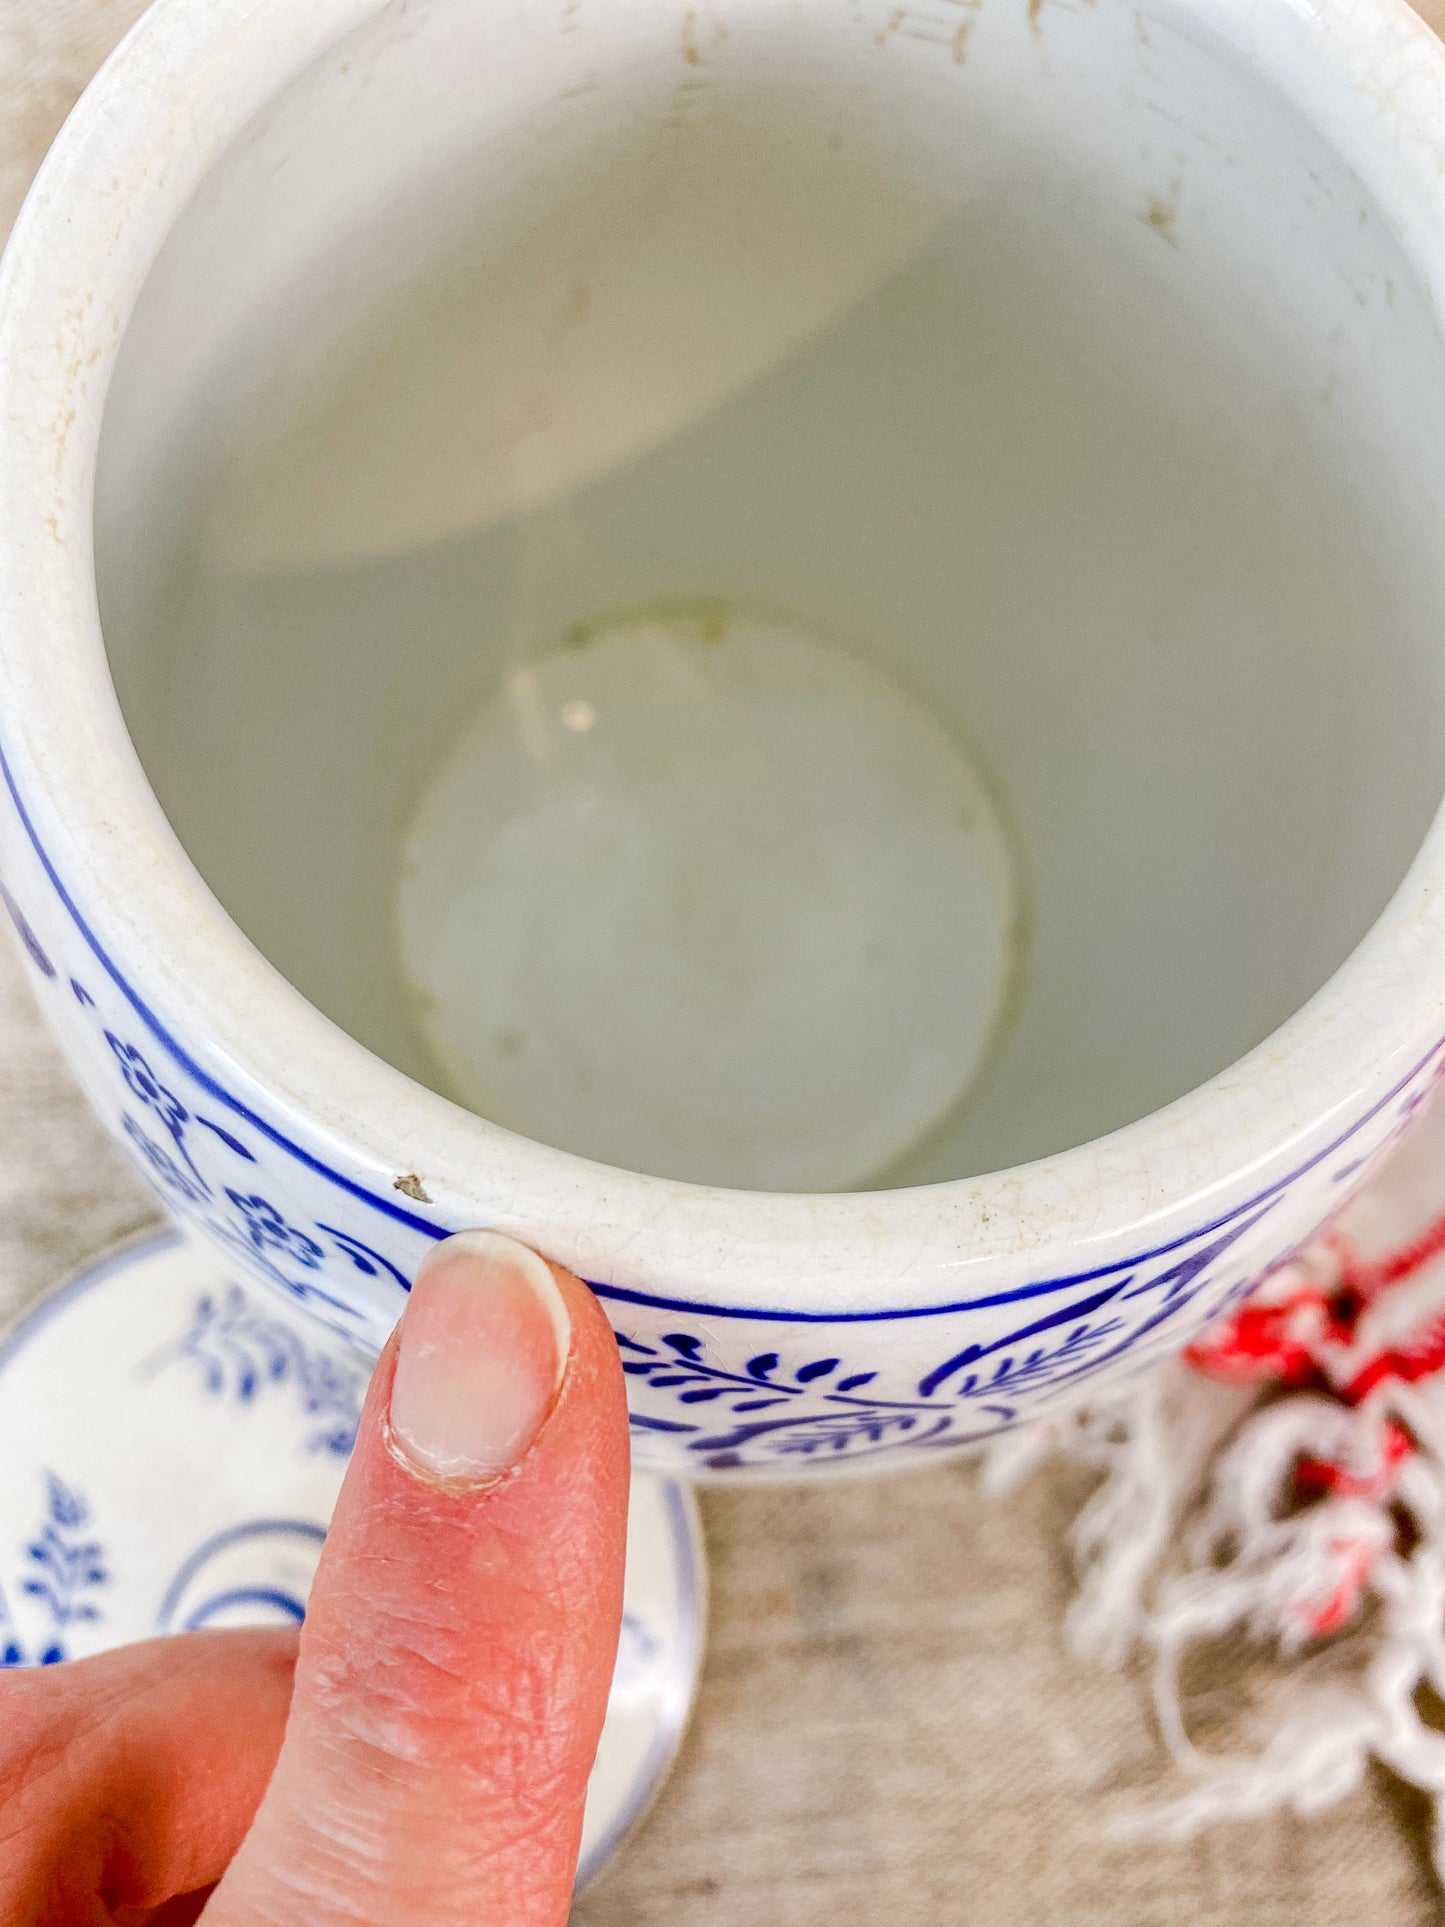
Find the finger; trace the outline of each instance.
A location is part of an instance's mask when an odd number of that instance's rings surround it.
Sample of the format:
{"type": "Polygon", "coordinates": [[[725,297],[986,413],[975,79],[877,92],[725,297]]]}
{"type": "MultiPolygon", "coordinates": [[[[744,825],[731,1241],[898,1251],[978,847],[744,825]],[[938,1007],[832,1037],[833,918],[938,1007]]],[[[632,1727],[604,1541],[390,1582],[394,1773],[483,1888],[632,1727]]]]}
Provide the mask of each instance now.
{"type": "Polygon", "coordinates": [[[626,1407],[617,1347],[600,1306],[577,1280],[495,1233],[448,1240],[423,1269],[397,1333],[378,1365],[303,1627],[291,1717],[275,1775],[249,1837],[203,1916],[205,1927],[359,1927],[559,1927],[568,1916],[587,1779],[603,1722],[620,1621],[629,1466],[626,1407]]]}
{"type": "Polygon", "coordinates": [[[0,1674],[0,1919],[9,1927],[80,1927],[151,1909],[216,1881],[244,1838],[274,1766],[285,1726],[296,1650],[295,1630],[198,1632],[152,1641],[60,1666],[0,1674]]]}
{"type": "Polygon", "coordinates": [[[133,1921],[117,1914],[113,1927],[195,1927],[214,1888],[210,1887],[193,1894],[178,1897],[156,1911],[136,1916],[133,1921]]]}
{"type": "Polygon", "coordinates": [[[118,1911],[114,1916],[113,1927],[195,1927],[214,1888],[210,1886],[194,1893],[177,1897],[156,1910],[139,1910],[133,1914],[126,1910],[118,1911]]]}

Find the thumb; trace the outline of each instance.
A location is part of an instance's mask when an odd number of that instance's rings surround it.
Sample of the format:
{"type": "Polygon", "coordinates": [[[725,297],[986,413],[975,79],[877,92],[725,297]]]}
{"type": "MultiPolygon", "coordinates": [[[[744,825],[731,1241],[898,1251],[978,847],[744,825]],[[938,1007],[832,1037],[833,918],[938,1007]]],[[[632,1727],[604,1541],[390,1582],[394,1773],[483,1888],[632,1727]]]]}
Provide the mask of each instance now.
{"type": "Polygon", "coordinates": [[[208,1927],[558,1927],[568,1917],[587,1781],[605,1714],[621,1612],[629,1465],[626,1405],[617,1348],[601,1308],[581,1283],[498,1233],[468,1233],[441,1244],[424,1265],[399,1327],[378,1363],[302,1631],[292,1706],[278,1764],[249,1834],[201,1918],[208,1927]]]}

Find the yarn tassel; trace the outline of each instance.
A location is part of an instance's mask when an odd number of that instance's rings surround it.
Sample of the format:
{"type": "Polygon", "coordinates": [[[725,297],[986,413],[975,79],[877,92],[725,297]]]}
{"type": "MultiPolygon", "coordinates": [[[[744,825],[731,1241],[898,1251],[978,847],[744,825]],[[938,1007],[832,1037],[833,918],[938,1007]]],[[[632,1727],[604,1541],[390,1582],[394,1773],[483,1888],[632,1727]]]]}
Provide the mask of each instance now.
{"type": "Polygon", "coordinates": [[[1287,1810],[1321,1814],[1359,1784],[1374,1758],[1434,1803],[1436,1867],[1445,1882],[1445,1738],[1420,1712],[1425,1689],[1445,1700],[1445,1213],[1445,1105],[1438,1104],[1341,1223],[1183,1356],[1082,1410],[1003,1438],[985,1458],[985,1488],[1002,1496],[1053,1454],[1090,1467],[1100,1479],[1072,1525],[1071,1544],[1079,1585],[1065,1625],[1071,1648],[1083,1658],[1118,1667],[1138,1653],[1152,1662],[1154,1704],[1163,1745],[1190,1783],[1180,1795],[1127,1809],[1113,1823],[1121,1834],[1186,1838],[1215,1823],[1287,1810]],[[1180,1674],[1191,1653],[1208,1642],[1239,1635],[1292,1663],[1266,1710],[1253,1714],[1250,1750],[1225,1754],[1199,1746],[1190,1731],[1180,1674]]]}

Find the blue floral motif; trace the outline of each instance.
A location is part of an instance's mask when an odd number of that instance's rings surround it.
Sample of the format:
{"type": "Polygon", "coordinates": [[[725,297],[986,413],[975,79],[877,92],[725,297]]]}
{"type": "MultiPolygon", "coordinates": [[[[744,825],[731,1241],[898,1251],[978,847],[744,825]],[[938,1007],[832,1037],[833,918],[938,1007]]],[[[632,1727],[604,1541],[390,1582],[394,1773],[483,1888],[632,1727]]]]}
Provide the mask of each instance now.
{"type": "Polygon", "coordinates": [[[264,1245],[258,1243],[249,1235],[249,1226],[213,1216],[199,1219],[201,1227],[243,1257],[252,1271],[267,1279],[290,1297],[316,1310],[348,1320],[355,1316],[354,1310],[346,1300],[327,1291],[317,1282],[315,1274],[298,1276],[286,1270],[281,1262],[271,1257],[264,1245]]]}
{"type": "MultiPolygon", "coordinates": [[[[954,1431],[955,1413],[923,1398],[897,1401],[867,1394],[877,1372],[841,1370],[840,1357],[822,1357],[785,1369],[776,1351],[754,1355],[739,1374],[708,1360],[702,1339],[682,1331],[665,1334],[657,1348],[618,1332],[625,1374],[645,1380],[652,1389],[675,1392],[679,1406],[720,1405],[737,1423],[721,1427],[633,1415],[635,1429],[688,1435],[687,1450],[714,1471],[742,1465],[741,1450],[766,1439],[771,1456],[840,1453],[897,1443],[928,1445],[954,1431]],[[755,1415],[782,1412],[766,1419],[755,1415]]],[[[978,1409],[998,1426],[1013,1419],[1012,1405],[988,1401],[978,1409]]]]}
{"type": "MultiPolygon", "coordinates": [[[[193,1161],[186,1140],[186,1127],[192,1116],[187,1108],[156,1074],[143,1052],[108,1028],[103,1033],[128,1091],[163,1128],[170,1138],[169,1148],[154,1141],[140,1120],[127,1110],[122,1117],[122,1129],[148,1167],[153,1180],[174,1197],[198,1204],[210,1197],[210,1189],[193,1161]]],[[[72,985],[83,1008],[94,1003],[78,983],[72,985]]]]}
{"type": "MultiPolygon", "coordinates": [[[[364,1315],[344,1297],[326,1289],[321,1279],[329,1253],[323,1235],[337,1256],[366,1277],[387,1280],[404,1293],[410,1282],[396,1265],[349,1232],[336,1227],[316,1226],[314,1231],[293,1223],[270,1198],[254,1190],[210,1183],[191,1152],[191,1129],[203,1130],[214,1145],[254,1168],[257,1154],[236,1133],[185,1104],[158,1076],[144,1052],[109,1027],[102,1032],[128,1098],[146,1107],[142,1117],[125,1108],[119,1115],[120,1130],[171,1207],[244,1257],[251,1269],[312,1310],[338,1330],[353,1330],[364,1315]],[[161,1141],[146,1128],[145,1115],[158,1121],[167,1136],[161,1141]]],[[[71,988],[81,1009],[95,1011],[97,1002],[80,978],[72,978],[71,988]]]]}
{"type": "Polygon", "coordinates": [[[126,1137],[144,1161],[154,1182],[175,1198],[194,1204],[204,1204],[209,1196],[209,1189],[193,1170],[185,1168],[172,1153],[149,1136],[137,1119],[127,1112],[122,1117],[122,1127],[126,1137]]]}
{"type": "Polygon", "coordinates": [[[110,1582],[102,1546],[89,1536],[90,1512],[84,1497],[52,1473],[46,1473],[46,1511],[34,1538],[26,1547],[27,1574],[18,1589],[42,1607],[49,1628],[39,1649],[27,1651],[0,1592],[0,1668],[54,1664],[67,1658],[66,1634],[73,1625],[97,1622],[102,1615],[89,1595],[110,1582]]]}
{"type": "MultiPolygon", "coordinates": [[[[930,1397],[961,1372],[953,1388],[955,1396],[972,1396],[979,1375],[969,1369],[992,1357],[996,1362],[988,1386],[1036,1390],[1055,1387],[1097,1369],[1099,1364],[1134,1347],[1150,1333],[1172,1321],[1204,1291],[1218,1285],[1217,1267],[1231,1247],[1265,1220],[1278,1204],[1278,1198],[1235,1220],[1161,1271],[1149,1269],[1143,1277],[1127,1266],[1087,1296],[1038,1317],[991,1343],[970,1345],[935,1367],[920,1380],[919,1392],[930,1397]],[[1136,1323],[1116,1317],[1117,1308],[1146,1296],[1154,1300],[1154,1309],[1136,1323]],[[1065,1341],[1018,1349],[1065,1325],[1074,1327],[1065,1341]],[[1113,1308],[1102,1322],[1091,1325],[1079,1322],[1108,1307],[1113,1308]]],[[[1281,1252],[1250,1273],[1254,1282],[1284,1259],[1281,1252]]]]}
{"type": "MultiPolygon", "coordinates": [[[[326,1290],[321,1279],[333,1254],[363,1276],[409,1292],[410,1278],[391,1260],[343,1227],[316,1224],[312,1230],[292,1222],[272,1200],[258,1191],[220,1184],[224,1206],[191,1152],[191,1127],[202,1130],[213,1143],[254,1168],[259,1163],[255,1152],[238,1134],[184,1103],[157,1075],[143,1050],[105,1026],[102,1033],[130,1100],[138,1100],[168,1133],[169,1143],[159,1142],[128,1108],[119,1114],[120,1128],[154,1183],[174,1209],[244,1257],[252,1270],[307,1306],[336,1330],[351,1333],[367,1316],[345,1297],[326,1290]]],[[[88,1012],[98,1010],[95,997],[79,977],[69,979],[77,1005],[88,1012]]]]}
{"type": "MultiPolygon", "coordinates": [[[[1269,1215],[1284,1194],[1280,1189],[1151,1265],[1141,1260],[1100,1275],[1049,1304],[1050,1285],[1028,1286],[1016,1294],[1025,1316],[998,1335],[947,1354],[909,1389],[882,1386],[878,1369],[849,1369],[840,1351],[786,1366],[778,1352],[762,1351],[726,1364],[690,1331],[619,1333],[627,1374],[673,1407],[634,1412],[638,1437],[680,1451],[699,1469],[721,1472],[774,1462],[825,1460],[963,1446],[1029,1416],[1109,1361],[1130,1353],[1139,1364],[1184,1342],[1203,1319],[1179,1320],[1202,1293],[1211,1312],[1248,1290],[1267,1265],[1233,1281],[1220,1276],[1229,1249],[1269,1215]]],[[[124,1132],[168,1198],[275,1284],[340,1330],[354,1329],[360,1315],[344,1296],[326,1289],[332,1255],[345,1257],[359,1274],[408,1290],[410,1281],[394,1262],[338,1225],[296,1225],[261,1191],[207,1183],[191,1157],[186,1135],[193,1124],[254,1168],[256,1154],[234,1133],[189,1108],[156,1077],[144,1053],[107,1030],[106,1039],[132,1099],[140,1099],[170,1137],[159,1143],[129,1111],[122,1118],[124,1132]]],[[[1393,1137],[1422,1101],[1419,1087],[1404,1088],[1387,1128],[1393,1137]]],[[[264,1349],[236,1379],[237,1388],[257,1385],[279,1356],[264,1349]]],[[[196,1334],[197,1360],[208,1345],[223,1344],[224,1313],[212,1306],[205,1334],[196,1334]]],[[[77,980],[76,995],[84,1007],[93,1002],[77,980]]],[[[628,1296],[598,1285],[603,1298],[628,1296]]]]}
{"type": "Polygon", "coordinates": [[[709,1471],[743,1470],[750,1462],[743,1449],[762,1440],[768,1457],[812,1459],[845,1453],[850,1460],[899,1448],[958,1447],[987,1437],[1012,1421],[998,1414],[998,1424],[961,1428],[954,1414],[947,1411],[918,1412],[890,1410],[876,1405],[853,1412],[839,1411],[800,1415],[771,1429],[749,1425],[695,1448],[709,1471]]]}
{"type": "MultiPolygon", "coordinates": [[[[347,1300],[326,1290],[314,1274],[322,1272],[327,1253],[319,1237],[292,1223],[272,1201],[259,1193],[221,1186],[230,1212],[219,1211],[216,1192],[193,1160],[188,1140],[189,1126],[198,1125],[234,1156],[254,1166],[256,1155],[233,1133],[200,1114],[191,1112],[156,1078],[143,1053],[108,1030],[104,1033],[130,1096],[140,1098],[170,1133],[170,1144],[158,1142],[130,1110],[120,1113],[120,1128],[169,1204],[243,1256],[252,1269],[341,1329],[355,1327],[359,1314],[347,1300]]],[[[354,1269],[371,1278],[387,1278],[404,1292],[410,1283],[395,1265],[351,1234],[336,1227],[316,1226],[354,1269]]],[[[83,1009],[93,1007],[93,999],[77,979],[72,986],[83,1009]]]]}
{"type": "MultiPolygon", "coordinates": [[[[924,1449],[956,1447],[1080,1395],[1093,1376],[1131,1372],[1176,1349],[1252,1286],[1328,1215],[1409,1121],[1445,1067],[1444,1039],[1335,1134],[1315,1141],[1292,1168],[1275,1171],[1251,1199],[1229,1187],[1214,1221],[1124,1258],[1084,1274],[1016,1276],[950,1303],[795,1313],[785,1300],[750,1304],[689,1297],[685,1283],[646,1290],[600,1278],[592,1284],[619,1327],[633,1400],[639,1462],[676,1472],[840,1463],[862,1455],[922,1458],[924,1449]]],[[[12,853],[23,877],[47,878],[55,900],[39,925],[62,972],[57,991],[87,1016],[92,1035],[79,1041],[72,1021],[66,1038],[92,1079],[103,1062],[115,1072],[108,1116],[173,1209],[318,1318],[374,1351],[396,1315],[412,1274],[435,1240],[454,1228],[416,1192],[369,1168],[367,1159],[339,1163],[327,1142],[222,1077],[204,1050],[152,1008],[90,925],[45,851],[0,747],[0,773],[30,850],[16,840],[12,853]]],[[[55,969],[10,895],[4,900],[36,969],[49,979],[55,969]]],[[[193,1364],[218,1344],[226,1308],[218,1302],[193,1364]]],[[[254,1383],[272,1383],[266,1353],[256,1354],[254,1383]]]]}
{"type": "MultiPolygon", "coordinates": [[[[187,1140],[187,1126],[201,1125],[234,1155],[254,1165],[256,1157],[233,1133],[190,1111],[156,1078],[143,1054],[107,1030],[105,1036],[131,1095],[139,1097],[170,1132],[170,1145],[159,1143],[131,1111],[120,1113],[121,1130],[170,1204],[245,1256],[250,1265],[294,1298],[339,1315],[348,1325],[354,1321],[355,1309],[308,1277],[298,1277],[284,1268],[288,1262],[311,1274],[321,1269],[326,1255],[324,1247],[309,1233],[290,1223],[276,1206],[262,1195],[222,1187],[235,1216],[221,1217],[214,1212],[215,1192],[193,1161],[187,1140]]],[[[405,1292],[409,1283],[394,1265],[350,1234],[331,1227],[320,1227],[355,1269],[371,1277],[386,1275],[405,1292]]],[[[93,1003],[78,980],[73,986],[83,1008],[93,1003]]]]}
{"type": "MultiPolygon", "coordinates": [[[[1112,1316],[1093,1325],[1083,1322],[1076,1324],[1055,1344],[1040,1344],[995,1358],[992,1366],[981,1372],[967,1371],[953,1388],[959,1398],[1015,1396],[1042,1388],[1085,1366],[1111,1338],[1127,1329],[1124,1320],[1112,1316]]],[[[1070,1307],[1069,1320],[1078,1314],[1070,1307]]],[[[977,1356],[984,1356],[984,1348],[979,1348],[977,1356]]],[[[1017,1336],[1011,1342],[1021,1344],[1017,1336]]]]}
{"type": "Polygon", "coordinates": [[[290,1224],[269,1200],[257,1195],[243,1195],[227,1186],[226,1195],[241,1215],[248,1236],[259,1252],[274,1249],[309,1269],[317,1269],[324,1256],[323,1248],[311,1237],[290,1224]]]}
{"type": "MultiPolygon", "coordinates": [[[[678,1406],[721,1408],[734,1423],[722,1425],[645,1413],[633,1413],[635,1431],[672,1435],[696,1461],[715,1473],[770,1459],[852,1457],[897,1449],[952,1448],[977,1441],[1035,1412],[1107,1358],[1120,1356],[1159,1333],[1156,1343],[1173,1350],[1194,1333],[1177,1322],[1203,1293],[1212,1295],[1208,1311],[1219,1310],[1220,1264],[1230,1249],[1271,1215],[1274,1199],[1219,1229],[1162,1267],[1126,1266],[1095,1280],[1085,1293],[1025,1319],[990,1341],[969,1344],[923,1374],[912,1397],[882,1396],[876,1370],[850,1370],[840,1356],[827,1355],[786,1367],[777,1351],[756,1354],[739,1373],[712,1359],[701,1336],[682,1331],[667,1332],[655,1344],[618,1331],[626,1374],[672,1396],[678,1406]],[[1120,1308],[1141,1298],[1149,1301],[1143,1317],[1126,1318],[1120,1308]]],[[[1290,1246],[1230,1286],[1224,1296],[1234,1299],[1293,1252],[1290,1246]]]]}
{"type": "Polygon", "coordinates": [[[180,1101],[157,1077],[143,1053],[135,1046],[122,1040],[108,1028],[104,1033],[105,1039],[118,1063],[125,1081],[134,1096],[155,1114],[173,1137],[179,1138],[190,1113],[180,1101]]]}
{"type": "Polygon", "coordinates": [[[304,1412],[320,1422],[307,1443],[309,1450],[348,1458],[355,1442],[365,1384],[365,1372],[324,1351],[311,1349],[292,1328],[258,1309],[239,1285],[231,1283],[219,1298],[207,1292],[197,1298],[187,1330],[152,1356],[145,1368],[147,1377],[183,1362],[195,1367],[208,1394],[250,1407],[268,1386],[293,1386],[304,1412]]]}

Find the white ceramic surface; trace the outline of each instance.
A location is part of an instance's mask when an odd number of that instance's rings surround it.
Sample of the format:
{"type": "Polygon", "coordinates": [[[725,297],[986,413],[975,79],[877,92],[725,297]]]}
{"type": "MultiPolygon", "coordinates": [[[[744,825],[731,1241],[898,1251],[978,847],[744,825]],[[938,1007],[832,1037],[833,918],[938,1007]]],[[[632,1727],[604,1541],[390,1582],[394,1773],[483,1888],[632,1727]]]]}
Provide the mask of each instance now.
{"type": "MultiPolygon", "coordinates": [[[[162,1633],[213,1627],[299,1623],[352,1445],[367,1377],[367,1362],[292,1310],[251,1291],[211,1249],[173,1234],[126,1249],[61,1287],[0,1341],[0,1667],[56,1663],[162,1633]]],[[[607,1719],[589,1787],[578,1884],[599,1871],[655,1795],[677,1749],[692,1699],[704,1636],[706,1566],[691,1496],[676,1484],[639,1475],[632,1487],[622,1634],[607,1719]]]]}
{"type": "Polygon", "coordinates": [[[91,1096],[182,1216],[366,1348],[378,1344],[425,1249],[447,1230],[495,1223],[580,1271],[607,1301],[629,1362],[639,1462],[709,1477],[897,1464],[986,1435],[1179,1345],[1320,1223],[1419,1104],[1445,1038],[1442,492],[1445,54],[1397,0],[1181,0],[783,7],[778,1],[382,7],[369,0],[160,0],[81,102],[19,221],[0,281],[0,732],[8,791],[3,870],[47,1010],[91,1096]],[[429,643],[419,583],[536,654],[574,623],[684,589],[754,596],[872,654],[996,780],[1032,926],[1019,1008],[954,1127],[893,1173],[952,1180],[837,1195],[741,1192],[609,1168],[486,1122],[426,1088],[378,988],[393,960],[385,845],[489,691],[429,643]],[[206,492],[201,536],[233,599],[173,606],[156,592],[200,429],[225,445],[232,492],[206,492]],[[718,502],[756,501],[777,552],[744,527],[756,579],[739,580],[726,515],[700,516],[683,458],[700,423],[714,457],[753,450],[718,502]],[[809,370],[838,343],[871,371],[796,483],[809,370]],[[502,619],[477,592],[469,545],[504,525],[521,544],[520,587],[502,619]],[[115,670],[145,766],[231,919],[181,849],[129,741],[102,644],[91,537],[96,499],[102,591],[115,670]],[[297,583],[347,573],[348,622],[329,600],[311,653],[297,583]],[[595,487],[629,560],[600,567],[581,497],[595,487]],[[703,528],[682,584],[633,540],[675,552],[703,528]],[[447,237],[480,219],[483,246],[444,274],[447,237]],[[867,360],[877,292],[891,352],[867,360]],[[439,292],[422,314],[393,309],[418,284],[439,292]]]}
{"type": "Polygon", "coordinates": [[[618,1164],[738,1186],[824,1191],[867,1181],[943,1121],[968,1089],[1000,1025],[1013,975],[1017,913],[1008,847],[980,781],[930,714],[869,663],[771,617],[732,618],[708,634],[688,610],[607,625],[531,663],[487,702],[426,787],[400,853],[400,959],[434,1055],[467,1108],[618,1164]]]}

